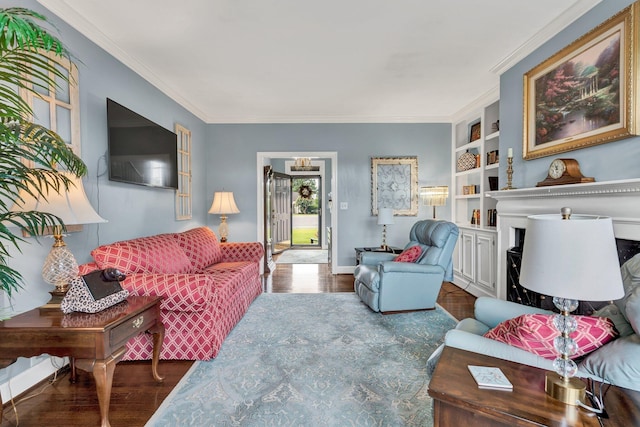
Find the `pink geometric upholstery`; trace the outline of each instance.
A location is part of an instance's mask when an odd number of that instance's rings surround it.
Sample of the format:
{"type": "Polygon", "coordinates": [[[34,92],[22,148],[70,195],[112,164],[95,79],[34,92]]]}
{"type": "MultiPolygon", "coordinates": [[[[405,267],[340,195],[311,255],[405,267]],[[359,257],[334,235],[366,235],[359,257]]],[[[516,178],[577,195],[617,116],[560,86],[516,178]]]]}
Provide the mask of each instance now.
{"type": "Polygon", "coordinates": [[[173,237],[189,259],[195,271],[202,270],[208,266],[222,261],[222,253],[216,236],[212,230],[206,227],[200,227],[181,233],[173,233],[173,237]]]}
{"type": "MultiPolygon", "coordinates": [[[[180,233],[171,233],[134,239],[101,246],[92,252],[95,262],[80,266],[81,275],[98,268],[115,267],[126,273],[127,277],[121,285],[133,295],[156,295],[164,297],[161,304],[161,318],[165,326],[165,336],[160,359],[195,360],[208,360],[216,356],[225,338],[242,317],[256,297],[262,293],[262,282],[260,276],[260,262],[264,253],[262,245],[256,242],[220,244],[212,231],[205,226],[180,233]]],[[[152,340],[148,334],[142,334],[128,341],[124,360],[146,360],[152,357],[152,340]]]]}
{"type": "MultiPolygon", "coordinates": [[[[554,315],[540,314],[526,314],[508,320],[501,323],[484,334],[484,336],[525,350],[545,358],[552,360],[559,356],[554,346],[554,340],[561,334],[553,324],[554,315]]],[[[575,341],[577,348],[574,354],[570,355],[571,359],[577,358],[593,351],[616,338],[618,334],[611,320],[605,317],[571,316],[576,320],[578,325],[577,330],[570,334],[571,338],[575,341]]]]}
{"type": "Polygon", "coordinates": [[[154,236],[134,239],[101,246],[93,250],[91,254],[101,270],[110,266],[118,269],[125,274],[134,273],[189,273],[192,269],[191,262],[169,233],[154,236]]]}

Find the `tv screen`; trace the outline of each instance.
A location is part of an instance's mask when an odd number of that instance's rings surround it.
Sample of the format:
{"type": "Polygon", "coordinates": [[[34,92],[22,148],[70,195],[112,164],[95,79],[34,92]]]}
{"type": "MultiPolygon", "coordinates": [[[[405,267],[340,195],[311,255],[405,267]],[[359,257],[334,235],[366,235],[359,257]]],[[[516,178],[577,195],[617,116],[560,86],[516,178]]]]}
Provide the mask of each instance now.
{"type": "Polygon", "coordinates": [[[177,135],[112,100],[107,98],[108,144],[108,152],[109,180],[155,187],[178,189],[177,155],[177,135]]]}

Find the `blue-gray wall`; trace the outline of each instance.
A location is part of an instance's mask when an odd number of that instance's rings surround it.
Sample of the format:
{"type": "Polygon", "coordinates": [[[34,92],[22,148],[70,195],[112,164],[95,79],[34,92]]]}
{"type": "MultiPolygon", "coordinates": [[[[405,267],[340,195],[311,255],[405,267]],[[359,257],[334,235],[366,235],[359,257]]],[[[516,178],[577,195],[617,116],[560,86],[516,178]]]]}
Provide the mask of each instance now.
{"type": "MultiPolygon", "coordinates": [[[[338,245],[337,266],[351,266],[355,264],[354,246],[373,246],[381,244],[381,229],[376,223],[376,217],[371,216],[371,157],[418,156],[419,185],[450,185],[451,124],[253,124],[249,125],[211,125],[208,130],[208,136],[211,146],[207,160],[208,169],[207,180],[210,194],[222,188],[233,191],[242,213],[232,216],[233,240],[255,240],[257,233],[256,219],[257,211],[256,187],[257,177],[256,157],[258,152],[297,152],[322,151],[337,152],[338,162],[337,176],[338,194],[333,196],[334,211],[338,216],[338,232],[332,236],[333,243],[338,245]],[[348,202],[348,210],[338,210],[341,202],[348,202]]],[[[421,206],[418,217],[396,217],[396,223],[388,227],[388,244],[400,246],[406,244],[410,227],[417,219],[430,218],[432,213],[431,208],[421,206]]],[[[443,207],[438,211],[439,217],[450,218],[447,207],[443,207]]],[[[211,218],[209,224],[213,229],[217,224],[218,218],[211,218]]]]}
{"type": "MultiPolygon", "coordinates": [[[[60,36],[79,59],[82,155],[89,168],[89,175],[85,180],[85,187],[92,204],[109,223],[87,226],[83,232],[71,234],[65,241],[81,263],[90,260],[89,251],[100,244],[133,237],[186,229],[203,224],[217,228],[219,217],[206,214],[214,192],[223,188],[234,192],[241,213],[229,218],[233,241],[255,240],[257,233],[257,175],[256,152],[336,151],[338,158],[338,192],[334,197],[335,212],[338,217],[338,232],[332,240],[338,245],[337,266],[354,265],[354,246],[380,244],[381,231],[370,211],[371,178],[370,157],[419,156],[419,185],[450,185],[450,124],[275,124],[253,125],[207,125],[178,105],[136,74],[32,0],[19,2],[0,0],[0,7],[20,5],[42,12],[49,17],[60,31],[60,36]],[[107,181],[104,155],[107,149],[106,109],[105,103],[107,96],[169,129],[178,122],[193,131],[193,220],[175,221],[173,191],[153,189],[107,181]],[[348,210],[338,210],[340,202],[348,202],[348,210]]],[[[528,161],[522,161],[522,75],[530,69],[632,2],[628,0],[606,0],[502,75],[500,81],[501,105],[501,152],[510,147],[514,148],[514,186],[530,187],[545,178],[548,165],[554,156],[528,161]]],[[[640,177],[639,137],[570,152],[562,156],[577,158],[586,176],[593,176],[599,181],[640,177]]],[[[39,270],[51,244],[51,239],[44,238],[23,247],[24,254],[15,253],[9,264],[23,273],[27,287],[13,300],[16,311],[41,305],[48,299],[49,286],[42,281],[39,270]]],[[[402,246],[416,217],[397,217],[397,223],[389,227],[388,242],[393,245],[402,246]]],[[[418,218],[431,217],[431,209],[421,206],[418,218]]],[[[438,209],[438,217],[449,218],[449,205],[438,209]]],[[[505,181],[505,165],[503,161],[500,172],[501,186],[505,181]]]]}
{"type": "MultiPolygon", "coordinates": [[[[532,187],[547,177],[547,168],[554,158],[575,158],[579,163],[584,176],[593,177],[598,181],[620,180],[640,177],[640,137],[634,137],[597,146],[527,161],[522,160],[523,120],[523,77],[525,73],[632,3],[632,0],[605,0],[502,75],[500,81],[500,153],[506,153],[509,147],[513,147],[514,157],[513,185],[518,188],[532,187]]],[[[500,170],[500,187],[506,184],[506,159],[501,159],[500,170]]],[[[640,53],[636,48],[636,55],[640,53]]]]}
{"type": "MultiPolygon", "coordinates": [[[[80,263],[90,260],[90,251],[100,244],[133,237],[189,228],[205,223],[208,210],[205,160],[207,151],[206,124],[184,109],[140,77],[33,0],[17,1],[0,0],[0,7],[20,6],[34,10],[46,15],[59,31],[58,36],[78,60],[79,76],[82,157],[90,170],[84,180],[84,187],[93,206],[109,223],[85,226],[84,231],[69,235],[65,241],[80,263]],[[106,165],[104,156],[107,150],[106,101],[107,96],[170,130],[178,123],[190,129],[193,135],[193,221],[175,221],[175,207],[174,191],[165,189],[155,189],[134,185],[110,182],[105,174],[106,165]]],[[[30,243],[22,246],[23,255],[13,250],[9,265],[21,272],[27,286],[13,298],[14,310],[21,311],[44,304],[51,296],[47,293],[51,286],[43,282],[40,275],[40,269],[53,241],[49,238],[39,238],[40,244],[35,239],[29,238],[30,243]]]]}

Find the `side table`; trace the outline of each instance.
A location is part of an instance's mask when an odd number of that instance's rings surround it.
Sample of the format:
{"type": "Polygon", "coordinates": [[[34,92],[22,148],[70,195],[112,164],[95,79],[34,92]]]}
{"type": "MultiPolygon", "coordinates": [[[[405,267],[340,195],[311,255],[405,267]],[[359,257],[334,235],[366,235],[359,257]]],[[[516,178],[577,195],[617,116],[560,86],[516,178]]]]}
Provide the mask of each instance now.
{"type": "MultiPolygon", "coordinates": [[[[126,342],[131,338],[141,333],[146,332],[153,334],[152,376],[160,383],[164,378],[158,374],[158,362],[164,336],[164,327],[160,319],[160,297],[152,296],[130,296],[126,301],[94,314],[77,313],[65,314],[58,308],[37,308],[0,322],[0,367],[6,366],[14,361],[18,357],[29,357],[45,354],[62,357],[67,356],[72,360],[72,380],[75,376],[75,367],[94,374],[101,414],[101,427],[110,427],[108,416],[114,367],[122,358],[126,351],[126,342]]],[[[2,408],[0,404],[0,420],[2,415],[2,408]]]]}
{"type": "MultiPolygon", "coordinates": [[[[449,347],[445,347],[429,385],[428,393],[433,399],[434,427],[465,426],[484,427],[537,426],[601,426],[595,414],[574,406],[566,405],[546,395],[544,388],[545,370],[449,347]],[[466,366],[475,365],[499,367],[514,386],[512,391],[479,389],[466,366]]],[[[605,396],[605,407],[610,418],[602,420],[604,426],[640,426],[640,392],[620,388],[611,385],[605,396]]]]}
{"type": "Polygon", "coordinates": [[[361,254],[364,252],[386,252],[396,254],[400,254],[403,250],[402,248],[394,247],[389,246],[387,250],[380,247],[355,247],[356,257],[356,265],[359,265],[361,260],[361,254]]]}

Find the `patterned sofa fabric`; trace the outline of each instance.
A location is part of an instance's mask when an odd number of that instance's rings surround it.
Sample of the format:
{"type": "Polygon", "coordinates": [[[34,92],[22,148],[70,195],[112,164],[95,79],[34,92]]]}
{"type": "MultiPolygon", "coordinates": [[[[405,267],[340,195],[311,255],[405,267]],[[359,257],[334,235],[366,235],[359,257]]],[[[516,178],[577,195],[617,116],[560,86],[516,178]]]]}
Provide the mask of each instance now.
{"type": "MultiPolygon", "coordinates": [[[[85,274],[96,269],[112,267],[119,269],[128,276],[122,284],[132,295],[153,295],[162,296],[161,315],[165,328],[165,337],[161,354],[161,359],[207,360],[216,356],[225,338],[245,313],[252,302],[262,291],[262,282],[260,276],[260,263],[264,253],[262,244],[256,242],[220,243],[213,231],[206,227],[200,227],[180,233],[168,233],[122,241],[100,246],[91,252],[94,262],[82,265],[79,273],[85,274]]],[[[150,336],[142,334],[128,342],[124,360],[141,360],[150,359],[152,355],[152,342],[150,336]]]]}

